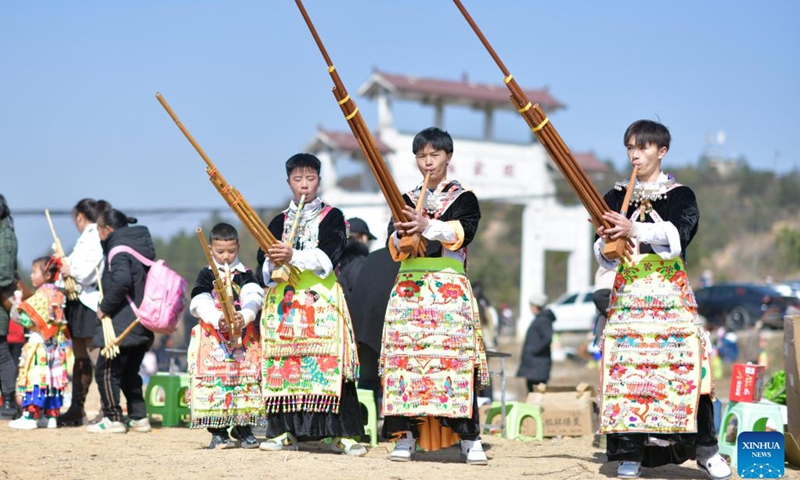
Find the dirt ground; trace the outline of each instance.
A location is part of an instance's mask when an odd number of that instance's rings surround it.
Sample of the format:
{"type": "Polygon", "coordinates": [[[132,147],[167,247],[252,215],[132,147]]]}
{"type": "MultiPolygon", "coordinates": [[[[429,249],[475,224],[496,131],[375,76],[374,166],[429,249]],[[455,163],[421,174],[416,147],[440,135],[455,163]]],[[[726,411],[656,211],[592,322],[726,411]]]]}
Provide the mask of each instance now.
{"type": "MultiPolygon", "coordinates": [[[[7,422],[0,422],[0,447],[4,461],[0,463],[0,478],[15,479],[53,478],[66,479],[96,479],[125,478],[148,479],[220,479],[231,478],[268,480],[283,478],[335,480],[339,479],[402,480],[447,478],[454,479],[516,479],[529,478],[560,479],[615,479],[616,463],[606,464],[604,450],[592,446],[593,436],[549,439],[539,442],[510,441],[491,435],[484,435],[484,443],[490,462],[488,466],[467,466],[460,460],[457,446],[437,452],[418,454],[414,462],[396,463],[387,460],[392,445],[384,441],[360,459],[328,452],[321,443],[304,443],[298,452],[265,452],[239,449],[212,451],[205,449],[211,436],[203,430],[157,427],[150,433],[130,433],[123,435],[105,435],[89,434],[82,428],[64,428],[53,430],[16,431],[8,428],[7,422]]],[[[573,385],[581,381],[597,382],[598,372],[576,361],[568,359],[555,364],[552,384],[573,385]]],[[[702,479],[707,477],[691,461],[682,465],[643,470],[642,479],[702,479]]],[[[498,349],[514,354],[506,363],[506,375],[514,375],[517,365],[515,359],[521,349],[515,344],[503,344],[498,349]]],[[[524,394],[524,380],[508,377],[508,398],[518,398],[524,394]]],[[[99,397],[93,385],[87,408],[94,413],[99,409],[99,397]]],[[[800,480],[800,469],[787,467],[785,478],[800,480]]],[[[499,360],[492,359],[491,369],[499,369],[499,360]]],[[[576,344],[576,338],[564,342],[576,344]]]]}

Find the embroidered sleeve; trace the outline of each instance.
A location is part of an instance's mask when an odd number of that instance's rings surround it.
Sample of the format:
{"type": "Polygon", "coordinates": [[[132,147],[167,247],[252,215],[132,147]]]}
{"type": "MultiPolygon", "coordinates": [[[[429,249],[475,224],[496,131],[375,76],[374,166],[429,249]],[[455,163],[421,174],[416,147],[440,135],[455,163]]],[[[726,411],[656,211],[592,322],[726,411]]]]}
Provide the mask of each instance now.
{"type": "Polygon", "coordinates": [[[202,293],[193,297],[190,303],[190,311],[191,315],[212,325],[215,329],[219,329],[219,322],[222,317],[222,312],[216,308],[216,305],[211,293],[202,293]]]}
{"type": "Polygon", "coordinates": [[[460,222],[456,221],[445,222],[438,220],[430,219],[427,227],[422,233],[423,236],[429,240],[437,240],[446,244],[463,243],[463,230],[460,226],[460,222]],[[459,237],[457,228],[462,231],[459,237]]]}
{"type": "Polygon", "coordinates": [[[408,258],[410,254],[400,251],[399,248],[400,239],[397,234],[398,233],[392,229],[387,244],[388,249],[392,258],[395,262],[399,262],[408,258]]]}
{"type": "Polygon", "coordinates": [[[458,223],[460,227],[453,227],[456,233],[457,237],[456,241],[451,243],[447,241],[442,242],[447,248],[453,251],[457,250],[462,247],[468,246],[474,238],[478,227],[481,214],[478,200],[474,193],[470,191],[466,191],[460,195],[453,203],[443,214],[441,219],[452,226],[453,223],[458,223]]]}

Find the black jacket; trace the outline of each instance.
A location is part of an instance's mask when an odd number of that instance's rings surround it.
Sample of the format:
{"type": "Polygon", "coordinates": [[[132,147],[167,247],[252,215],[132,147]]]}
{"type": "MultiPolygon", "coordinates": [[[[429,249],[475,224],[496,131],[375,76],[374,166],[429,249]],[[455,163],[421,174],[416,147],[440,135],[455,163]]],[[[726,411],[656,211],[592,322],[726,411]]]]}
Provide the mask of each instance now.
{"type": "MultiPolygon", "coordinates": [[[[475,236],[481,216],[479,203],[475,194],[471,191],[465,191],[451,204],[447,208],[438,219],[444,222],[458,220],[464,231],[464,236],[463,247],[467,247],[471,243],[475,236]]],[[[431,258],[437,258],[442,256],[442,251],[443,247],[439,241],[430,241],[429,239],[425,256],[431,258]]],[[[389,241],[393,241],[392,236],[395,230],[394,225],[394,220],[390,220],[387,231],[388,233],[387,246],[389,241]]],[[[417,207],[407,193],[402,196],[407,206],[417,207]]]]}
{"type": "MultiPolygon", "coordinates": [[[[214,295],[214,285],[213,283],[215,279],[214,274],[210,267],[204,267],[198,274],[191,292],[191,298],[204,293],[209,293],[214,295]]],[[[233,271],[233,283],[240,287],[250,283],[258,283],[255,274],[252,270],[248,269],[243,273],[237,270],[233,271]]],[[[233,289],[234,302],[239,302],[240,295],[237,289],[233,289]]]]}
{"type": "MultiPolygon", "coordinates": [[[[652,207],[656,211],[663,221],[669,221],[675,226],[680,236],[681,248],[681,256],[685,261],[686,249],[698,231],[699,219],[699,210],[694,192],[687,186],[678,186],[667,192],[666,198],[660,199],[652,202],[652,207]]],[[[620,191],[613,189],[606,193],[604,200],[613,211],[620,212],[627,188],[620,191]]],[[[640,253],[653,253],[652,247],[648,244],[640,244],[640,253]]],[[[655,223],[649,212],[645,217],[645,223],[655,223]]]]}
{"type": "MultiPolygon", "coordinates": [[[[155,259],[155,248],[149,230],[143,226],[130,226],[113,231],[102,244],[106,263],[102,276],[103,300],[98,307],[112,319],[116,335],[119,335],[137,318],[126,297],[130,296],[136,305],[140,305],[143,300],[146,276],[149,268],[127,253],[117,253],[108,265],[108,254],[115,246],[129,246],[148,259],[155,259]]],[[[155,335],[140,324],[135,327],[130,334],[123,339],[120,346],[125,347],[145,345],[149,348],[153,341],[155,335]]],[[[93,341],[94,345],[100,347],[104,346],[104,340],[101,323],[98,321],[93,341]]]]}
{"type": "Polygon", "coordinates": [[[368,247],[359,241],[352,239],[348,239],[347,243],[342,253],[339,264],[339,270],[337,277],[346,298],[351,294],[354,285],[364,264],[369,253],[368,247]]]}
{"type": "Polygon", "coordinates": [[[355,336],[358,343],[367,345],[380,354],[383,329],[388,302],[401,264],[393,260],[387,248],[382,248],[372,252],[367,256],[362,269],[352,288],[352,293],[347,299],[348,306],[352,319],[355,336]]]}
{"type": "Polygon", "coordinates": [[[549,380],[552,365],[551,350],[551,344],[553,333],[553,322],[557,319],[549,309],[545,309],[536,316],[527,331],[517,376],[538,382],[545,383],[549,380]]]}
{"type": "MultiPolygon", "coordinates": [[[[345,246],[347,239],[346,226],[343,213],[339,209],[334,207],[325,216],[319,224],[319,232],[318,237],[319,243],[316,248],[319,248],[330,260],[334,268],[337,266],[345,246]]],[[[281,213],[274,217],[268,226],[269,231],[280,241],[282,240],[285,218],[285,214],[281,213]]],[[[260,247],[257,252],[257,267],[254,272],[257,280],[263,286],[266,284],[263,277],[263,266],[266,259],[266,255],[260,247]]],[[[292,248],[299,248],[297,241],[292,248]]],[[[270,279],[266,279],[268,284],[270,279]]]]}

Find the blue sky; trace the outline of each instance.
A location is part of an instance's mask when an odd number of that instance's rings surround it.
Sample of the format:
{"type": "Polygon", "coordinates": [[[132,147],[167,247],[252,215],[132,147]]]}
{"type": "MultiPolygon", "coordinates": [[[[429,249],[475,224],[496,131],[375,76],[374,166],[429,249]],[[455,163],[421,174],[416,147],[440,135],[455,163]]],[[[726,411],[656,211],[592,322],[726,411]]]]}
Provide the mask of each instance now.
{"type": "MultiPolygon", "coordinates": [[[[3,173],[0,188],[13,210],[68,209],[85,196],[108,199],[121,209],[168,207],[221,207],[223,203],[206,179],[202,162],[153,97],[161,92],[227,178],[255,205],[277,205],[287,198],[282,163],[312,138],[318,126],[346,131],[345,122],[333,99],[323,61],[293,1],[32,1],[4,0],[0,5],[0,165],[3,173]]],[[[689,1],[662,2],[496,1],[463,1],[522,87],[546,88],[568,108],[551,116],[554,124],[573,151],[591,151],[622,166],[625,160],[621,137],[626,125],[638,118],[659,119],[673,131],[673,146],[664,166],[692,163],[708,148],[707,139],[723,129],[727,142],[714,148],[733,157],[744,156],[753,167],[784,172],[800,166],[800,150],[792,140],[800,123],[800,32],[794,23],[800,16],[799,2],[689,1]]],[[[394,73],[456,79],[466,72],[472,81],[500,83],[502,75],[450,0],[308,0],[304,3],[352,95],[375,68],[394,73]]],[[[44,217],[17,216],[23,263],[47,248],[49,241],[44,217]]],[[[140,219],[158,234],[169,234],[178,226],[189,229],[204,215],[147,215],[140,219]]],[[[418,130],[433,122],[431,111],[399,103],[394,120],[401,129],[418,130]]],[[[445,127],[458,137],[481,133],[477,116],[461,110],[446,113],[445,127]]],[[[523,121],[510,113],[496,119],[499,137],[521,140],[529,135],[523,121]]],[[[68,248],[77,235],[65,216],[55,220],[68,248]]],[[[373,102],[357,99],[368,124],[376,126],[376,109],[373,102]]]]}

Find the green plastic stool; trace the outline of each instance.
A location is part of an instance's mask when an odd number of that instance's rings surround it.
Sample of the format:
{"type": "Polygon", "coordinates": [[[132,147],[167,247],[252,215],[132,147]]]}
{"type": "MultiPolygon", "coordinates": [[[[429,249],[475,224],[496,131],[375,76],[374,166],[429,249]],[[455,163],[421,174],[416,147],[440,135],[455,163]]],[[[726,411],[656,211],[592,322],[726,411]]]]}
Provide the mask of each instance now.
{"type": "Polygon", "coordinates": [[[758,403],[740,402],[730,402],[726,407],[718,434],[718,448],[721,455],[728,458],[731,467],[735,467],[737,463],[737,442],[739,433],[750,431],[765,431],[768,422],[772,421],[779,432],[784,433],[784,419],[787,415],[786,406],[764,400],[758,403]],[[732,430],[728,434],[729,425],[732,430]]]}
{"type": "Polygon", "coordinates": [[[370,446],[374,447],[378,445],[377,416],[377,409],[373,393],[371,390],[357,389],[357,395],[359,403],[365,407],[367,411],[367,422],[365,426],[365,433],[368,433],[370,437],[370,446]]]}
{"type": "MultiPolygon", "coordinates": [[[[508,402],[505,404],[506,412],[506,433],[505,438],[513,440],[521,440],[526,441],[543,439],[543,423],[541,415],[541,409],[538,405],[533,405],[521,402],[508,402]],[[520,434],[523,421],[527,418],[531,418],[535,421],[537,431],[535,436],[529,436],[520,434]]],[[[487,412],[486,419],[486,424],[492,424],[494,417],[501,415],[501,402],[493,402],[487,412]]]]}
{"type": "Polygon", "coordinates": [[[148,417],[155,415],[162,416],[162,427],[172,427],[180,425],[182,417],[190,415],[190,408],[185,401],[185,396],[189,386],[189,375],[184,373],[175,373],[159,372],[149,378],[145,395],[145,399],[148,417]],[[164,402],[159,402],[157,397],[160,388],[164,391],[164,402]]]}

